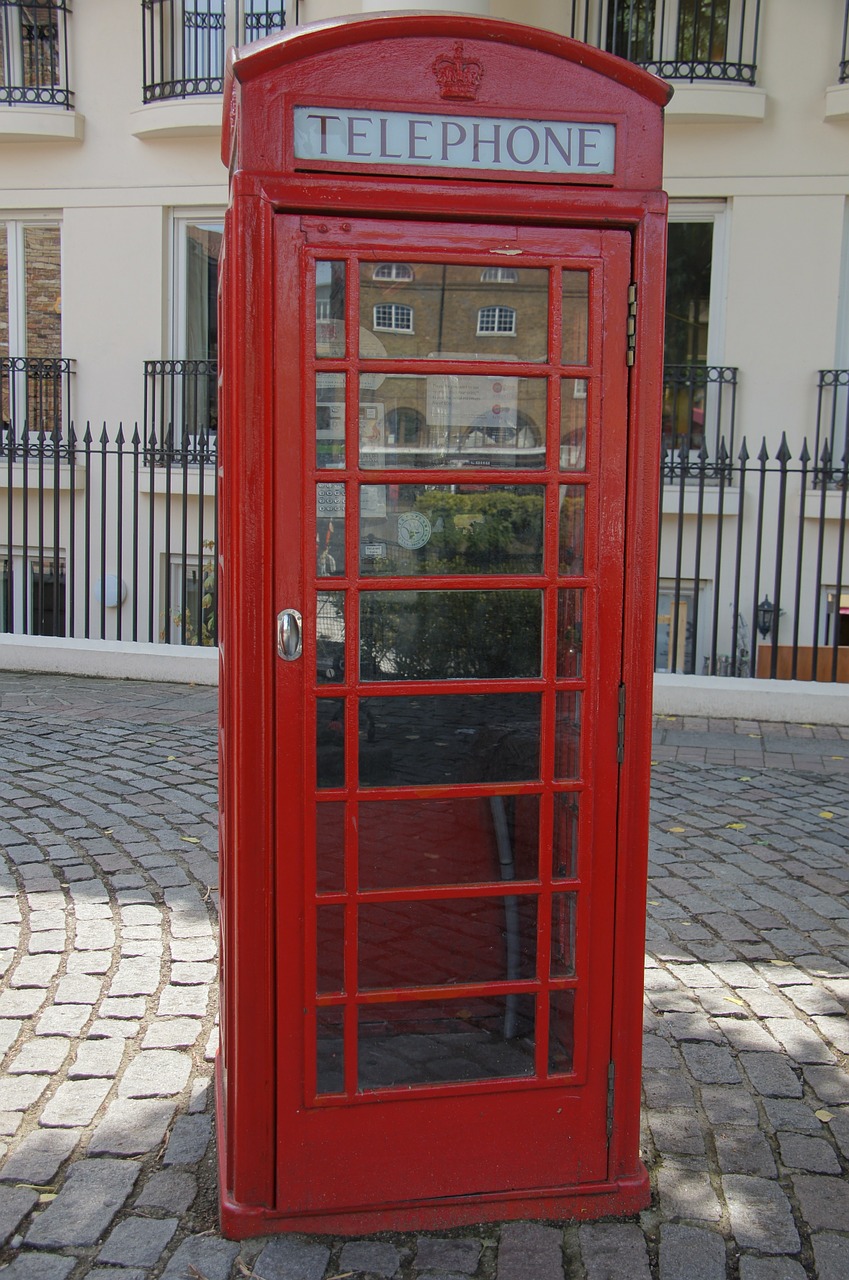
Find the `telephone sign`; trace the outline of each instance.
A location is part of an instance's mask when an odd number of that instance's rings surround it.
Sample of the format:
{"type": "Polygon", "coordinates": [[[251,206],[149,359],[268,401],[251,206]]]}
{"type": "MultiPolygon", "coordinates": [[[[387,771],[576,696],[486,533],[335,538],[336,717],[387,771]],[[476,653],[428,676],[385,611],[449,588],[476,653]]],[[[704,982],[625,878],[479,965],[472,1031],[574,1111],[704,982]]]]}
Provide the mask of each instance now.
{"type": "Polygon", "coordinates": [[[221,271],[222,427],[221,861],[222,1007],[217,1079],[222,1223],[228,1235],[445,1227],[489,1218],[592,1217],[644,1208],[650,1192],[638,1151],[649,747],[663,306],[665,198],[659,188],[665,85],[630,64],[550,33],[466,15],[393,15],[300,28],[230,56],[223,153],[232,175],[221,271]]]}

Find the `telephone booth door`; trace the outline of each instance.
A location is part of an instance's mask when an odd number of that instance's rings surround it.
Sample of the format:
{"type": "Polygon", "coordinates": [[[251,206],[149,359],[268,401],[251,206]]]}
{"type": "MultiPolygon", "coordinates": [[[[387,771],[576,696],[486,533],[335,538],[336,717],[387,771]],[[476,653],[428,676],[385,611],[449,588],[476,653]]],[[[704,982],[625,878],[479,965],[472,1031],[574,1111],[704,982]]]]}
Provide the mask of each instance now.
{"type": "Polygon", "coordinates": [[[549,1188],[607,1182],[620,692],[622,665],[627,386],[626,338],[632,241],[628,232],[281,216],[274,218],[276,417],[281,432],[300,401],[303,436],[287,431],[275,460],[275,563],[289,567],[299,546],[303,579],[281,567],[274,593],[280,604],[276,697],[277,761],[278,936],[300,939],[300,964],[293,967],[290,945],[278,971],[277,1197],[293,1211],[341,1215],[387,1202],[507,1201],[549,1188]]]}

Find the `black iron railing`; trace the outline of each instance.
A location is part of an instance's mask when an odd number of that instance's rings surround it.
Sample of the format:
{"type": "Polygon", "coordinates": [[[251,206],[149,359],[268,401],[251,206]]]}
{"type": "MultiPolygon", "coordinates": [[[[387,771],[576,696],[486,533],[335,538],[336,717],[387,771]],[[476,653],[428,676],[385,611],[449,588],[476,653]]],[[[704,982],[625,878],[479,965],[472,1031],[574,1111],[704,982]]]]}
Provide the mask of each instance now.
{"type": "Polygon", "coordinates": [[[144,440],[146,455],[153,454],[161,465],[167,461],[180,463],[187,450],[190,462],[196,463],[201,456],[208,462],[214,459],[217,436],[218,413],[217,402],[217,363],[213,360],[152,360],[145,362],[144,425],[144,440]]]}
{"type": "Polygon", "coordinates": [[[849,369],[820,370],[818,377],[817,420],[813,460],[814,464],[814,483],[827,485],[839,483],[849,452],[849,369]]]}
{"type": "Polygon", "coordinates": [[[275,0],[142,0],[143,32],[143,99],[145,103],[221,93],[223,84],[225,50],[229,44],[244,44],[284,29],[287,23],[287,6],[275,0]]]}
{"type": "Polygon", "coordinates": [[[667,481],[676,478],[682,468],[687,472],[692,465],[696,477],[705,466],[716,468],[723,464],[724,451],[731,455],[734,451],[738,371],[735,367],[712,366],[697,364],[669,364],[664,367],[663,388],[662,440],[664,477],[667,481]]]}
{"type": "Polygon", "coordinates": [[[68,27],[72,0],[0,0],[0,105],[55,106],[72,109],[73,95],[70,90],[68,55],[68,27]]]}
{"type": "Polygon", "coordinates": [[[839,65],[839,83],[846,83],[849,79],[849,0],[846,0],[846,4],[843,27],[841,58],[839,65]]]}
{"type": "Polygon", "coordinates": [[[625,58],[666,79],[689,81],[726,81],[755,84],[760,0],[569,0],[570,35],[625,58]]]}
{"type": "Polygon", "coordinates": [[[0,456],[18,457],[25,453],[54,450],[64,457],[69,449],[69,430],[71,419],[71,379],[74,362],[65,358],[28,358],[2,357],[0,361],[0,456]]]}

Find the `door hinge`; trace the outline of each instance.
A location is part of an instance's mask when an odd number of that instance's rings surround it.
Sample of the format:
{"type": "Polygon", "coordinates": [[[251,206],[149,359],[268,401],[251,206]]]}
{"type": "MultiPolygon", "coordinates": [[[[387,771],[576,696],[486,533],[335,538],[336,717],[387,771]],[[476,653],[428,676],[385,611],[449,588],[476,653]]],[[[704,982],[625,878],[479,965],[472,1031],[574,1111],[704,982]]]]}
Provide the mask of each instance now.
{"type": "Polygon", "coordinates": [[[608,1081],[607,1098],[606,1121],[606,1134],[609,1143],[613,1130],[614,1103],[615,1083],[615,1064],[611,1061],[608,1067],[608,1081]]]}
{"type": "Polygon", "coordinates": [[[633,366],[635,361],[636,339],[637,295],[637,284],[633,281],[628,288],[628,312],[626,329],[627,337],[626,362],[628,367],[633,366]]]}
{"type": "Polygon", "coordinates": [[[620,765],[624,762],[625,742],[626,691],[625,685],[620,683],[618,695],[617,747],[617,761],[620,765]]]}

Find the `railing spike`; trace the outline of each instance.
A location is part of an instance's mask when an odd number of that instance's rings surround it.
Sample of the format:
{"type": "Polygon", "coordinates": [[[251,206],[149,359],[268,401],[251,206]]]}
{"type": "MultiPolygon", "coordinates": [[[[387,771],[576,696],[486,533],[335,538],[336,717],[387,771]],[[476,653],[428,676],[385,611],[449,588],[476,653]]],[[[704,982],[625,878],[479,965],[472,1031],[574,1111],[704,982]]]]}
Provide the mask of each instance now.
{"type": "Polygon", "coordinates": [[[89,448],[93,442],[93,439],[90,422],[87,421],[86,428],[83,438],[83,443],[89,448]]]}
{"type": "Polygon", "coordinates": [[[100,443],[104,448],[108,445],[109,441],[108,431],[106,422],[104,421],[100,438],[100,443]]]}
{"type": "Polygon", "coordinates": [[[744,437],[738,456],[739,461],[744,464],[749,460],[750,456],[748,450],[746,438],[744,437]]]}
{"type": "Polygon", "coordinates": [[[123,428],[123,423],[119,421],[119,427],[115,437],[115,442],[119,449],[124,447],[125,439],[123,428]]]}
{"type": "Polygon", "coordinates": [[[781,463],[782,467],[786,467],[787,463],[792,459],[792,455],[788,445],[785,432],[782,432],[782,438],[775,458],[781,463]]]}
{"type": "Polygon", "coordinates": [[[139,431],[138,423],[136,423],[134,429],[133,435],[131,439],[131,443],[136,450],[141,446],[141,437],[139,431]]]}
{"type": "Polygon", "coordinates": [[[729,458],[729,454],[726,445],[724,435],[720,441],[718,453],[718,460],[723,467],[726,466],[729,458]]]}
{"type": "Polygon", "coordinates": [[[767,447],[765,437],[762,437],[762,444],[758,454],[758,460],[761,464],[765,465],[770,456],[767,447]]]}
{"type": "Polygon", "coordinates": [[[811,462],[811,456],[808,447],[807,437],[804,437],[803,446],[798,459],[806,466],[811,462]]]}

